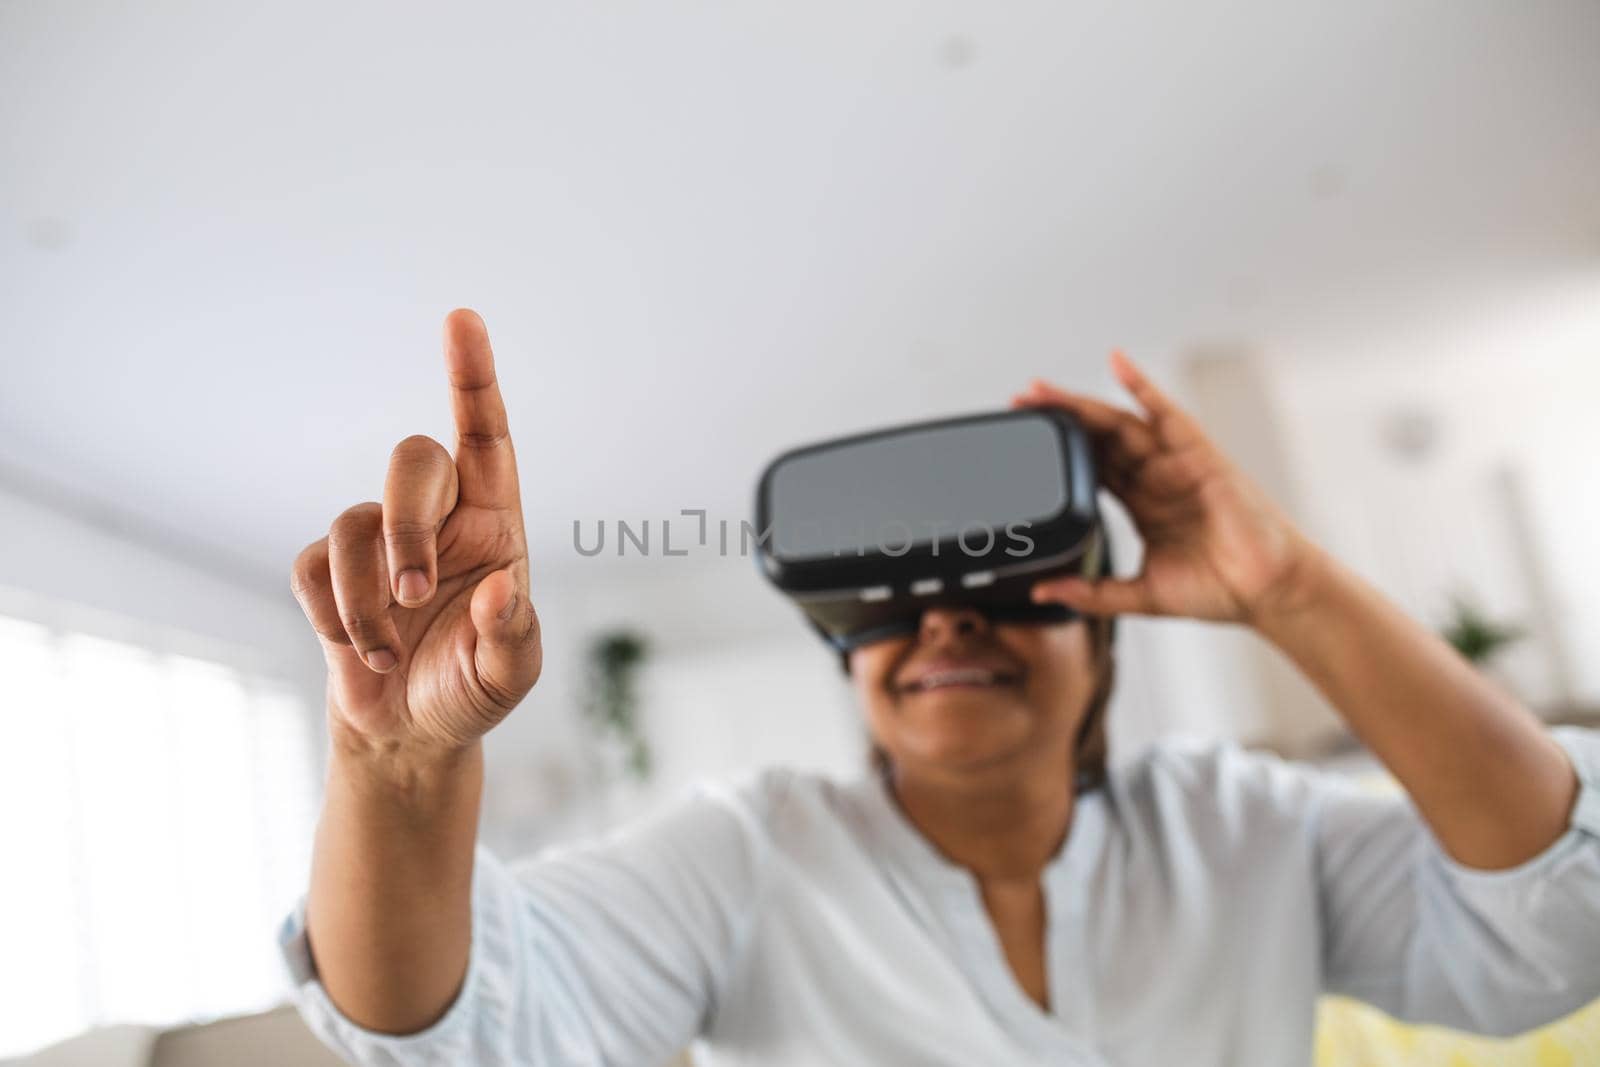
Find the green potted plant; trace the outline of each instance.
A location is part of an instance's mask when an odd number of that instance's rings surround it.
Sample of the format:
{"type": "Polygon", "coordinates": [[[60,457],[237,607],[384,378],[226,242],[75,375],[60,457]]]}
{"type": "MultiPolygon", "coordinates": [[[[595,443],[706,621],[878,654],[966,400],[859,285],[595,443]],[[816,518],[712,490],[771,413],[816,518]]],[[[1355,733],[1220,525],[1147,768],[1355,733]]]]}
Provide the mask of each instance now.
{"type": "Polygon", "coordinates": [[[624,774],[637,781],[645,781],[651,773],[651,751],[640,725],[637,673],[648,655],[648,643],[642,634],[629,628],[620,627],[599,633],[589,641],[585,657],[586,684],[583,703],[586,716],[598,733],[620,745],[624,774]]]}
{"type": "Polygon", "coordinates": [[[1520,625],[1493,620],[1470,598],[1458,595],[1452,598],[1452,611],[1441,632],[1443,637],[1470,662],[1481,668],[1487,666],[1499,652],[1525,637],[1525,631],[1520,625]]]}

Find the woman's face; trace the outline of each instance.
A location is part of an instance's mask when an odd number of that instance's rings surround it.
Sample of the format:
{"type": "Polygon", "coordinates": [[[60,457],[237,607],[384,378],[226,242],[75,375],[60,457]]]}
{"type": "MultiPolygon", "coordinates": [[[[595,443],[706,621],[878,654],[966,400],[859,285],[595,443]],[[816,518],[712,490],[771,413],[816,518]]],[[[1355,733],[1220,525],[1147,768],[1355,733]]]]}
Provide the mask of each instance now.
{"type": "Polygon", "coordinates": [[[992,624],[976,610],[953,607],[925,609],[916,635],[868,644],[850,653],[850,670],[875,742],[884,749],[899,772],[964,773],[1018,766],[1042,757],[1056,766],[1070,765],[1071,752],[1096,684],[1089,629],[1084,621],[1048,625],[992,624]]]}

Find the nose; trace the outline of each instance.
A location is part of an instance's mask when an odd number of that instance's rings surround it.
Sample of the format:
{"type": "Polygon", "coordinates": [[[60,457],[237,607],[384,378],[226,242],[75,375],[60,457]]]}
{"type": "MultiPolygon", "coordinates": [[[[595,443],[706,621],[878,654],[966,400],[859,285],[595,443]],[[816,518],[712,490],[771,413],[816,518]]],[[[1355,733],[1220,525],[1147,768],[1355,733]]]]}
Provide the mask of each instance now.
{"type": "Polygon", "coordinates": [[[990,624],[986,616],[973,607],[945,606],[925,608],[920,618],[918,636],[920,641],[930,643],[944,639],[974,637],[987,631],[990,624]]]}

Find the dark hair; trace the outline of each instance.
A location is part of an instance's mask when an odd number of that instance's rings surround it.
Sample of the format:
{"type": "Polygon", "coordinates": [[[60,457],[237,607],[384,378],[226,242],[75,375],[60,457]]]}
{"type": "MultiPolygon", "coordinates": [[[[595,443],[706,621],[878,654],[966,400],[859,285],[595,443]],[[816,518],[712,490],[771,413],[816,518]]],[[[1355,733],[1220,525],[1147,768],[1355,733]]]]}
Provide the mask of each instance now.
{"type": "MultiPolygon", "coordinates": [[[[1107,738],[1106,713],[1115,679],[1115,618],[1111,616],[1087,616],[1085,620],[1089,629],[1092,656],[1096,670],[1096,682],[1074,745],[1074,773],[1076,792],[1087,792],[1103,785],[1107,772],[1108,744],[1107,738]]],[[[890,771],[889,754],[874,741],[871,745],[869,757],[874,770],[885,775],[890,771]]],[[[850,673],[848,653],[841,653],[841,666],[846,676],[850,673]]]]}

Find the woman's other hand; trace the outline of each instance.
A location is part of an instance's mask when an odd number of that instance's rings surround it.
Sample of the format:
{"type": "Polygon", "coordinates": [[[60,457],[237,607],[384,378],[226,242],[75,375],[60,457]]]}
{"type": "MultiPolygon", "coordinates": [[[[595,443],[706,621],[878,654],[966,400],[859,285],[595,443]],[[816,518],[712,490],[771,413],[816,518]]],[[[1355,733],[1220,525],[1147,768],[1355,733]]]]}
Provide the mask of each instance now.
{"type": "Polygon", "coordinates": [[[1131,515],[1145,546],[1141,571],[1135,578],[1090,580],[1071,576],[1039,582],[1034,591],[1035,600],[1059,602],[1090,614],[1140,613],[1259,624],[1265,615],[1289,606],[1312,551],[1308,542],[1268,496],[1220,451],[1190,414],[1175,403],[1119,351],[1110,358],[1114,374],[1140,406],[1140,414],[1036,380],[1013,400],[1014,407],[1056,407],[1075,415],[1091,437],[1101,483],[1121,501],[1131,515]]]}

